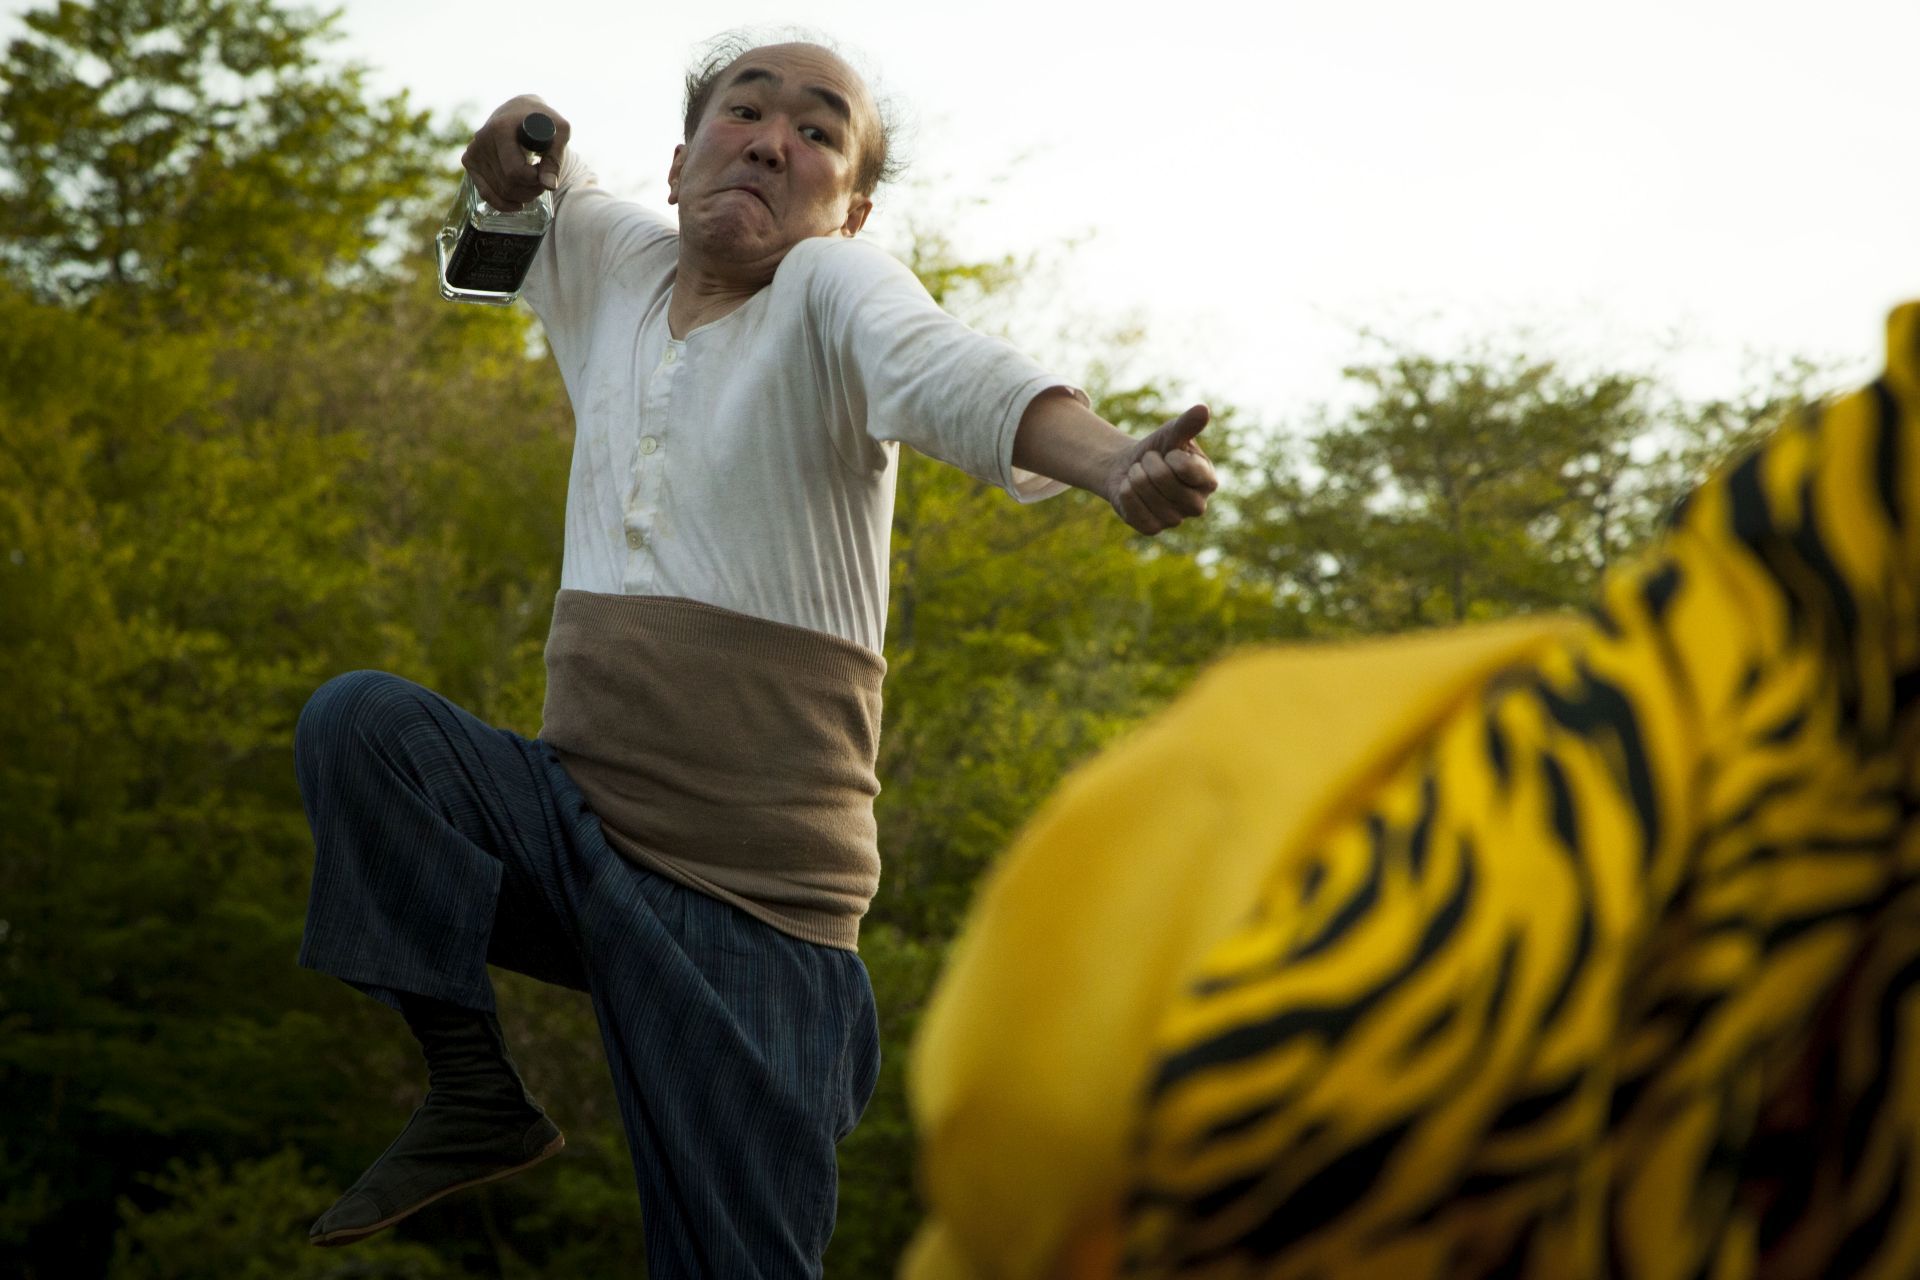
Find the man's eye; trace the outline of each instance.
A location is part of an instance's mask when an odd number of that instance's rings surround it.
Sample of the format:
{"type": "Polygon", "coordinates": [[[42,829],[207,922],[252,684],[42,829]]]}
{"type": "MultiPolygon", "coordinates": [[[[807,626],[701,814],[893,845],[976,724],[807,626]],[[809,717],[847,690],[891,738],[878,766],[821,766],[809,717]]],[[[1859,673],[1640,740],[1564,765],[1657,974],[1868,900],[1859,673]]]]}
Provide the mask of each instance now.
{"type": "Polygon", "coordinates": [[[734,114],[739,115],[746,113],[741,118],[757,118],[758,113],[755,108],[745,105],[736,105],[729,110],[734,114]]]}
{"type": "Polygon", "coordinates": [[[830,143],[831,139],[825,130],[815,126],[808,126],[803,129],[804,134],[823,144],[830,143]]]}

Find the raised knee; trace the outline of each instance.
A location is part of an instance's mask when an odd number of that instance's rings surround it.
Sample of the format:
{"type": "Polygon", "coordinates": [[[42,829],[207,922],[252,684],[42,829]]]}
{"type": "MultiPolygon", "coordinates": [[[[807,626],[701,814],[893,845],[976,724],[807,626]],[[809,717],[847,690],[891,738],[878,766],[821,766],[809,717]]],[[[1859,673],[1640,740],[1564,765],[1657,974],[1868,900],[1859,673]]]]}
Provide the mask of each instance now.
{"type": "Polygon", "coordinates": [[[295,731],[295,760],[304,767],[321,759],[347,744],[363,738],[368,731],[387,721],[401,705],[418,705],[413,684],[400,677],[377,670],[356,670],[329,679],[310,696],[299,717],[295,731]]]}

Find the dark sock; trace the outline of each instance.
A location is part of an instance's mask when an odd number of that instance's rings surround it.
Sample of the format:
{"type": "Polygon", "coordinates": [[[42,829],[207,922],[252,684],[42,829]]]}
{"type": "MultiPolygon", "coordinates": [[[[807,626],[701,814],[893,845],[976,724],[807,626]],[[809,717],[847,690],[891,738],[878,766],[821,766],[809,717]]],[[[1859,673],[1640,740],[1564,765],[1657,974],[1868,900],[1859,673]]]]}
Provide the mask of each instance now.
{"type": "Polygon", "coordinates": [[[403,992],[400,998],[404,1018],[423,1051],[429,1075],[428,1102],[439,1098],[482,1105],[537,1108],[515,1068],[495,1014],[403,992]]]}

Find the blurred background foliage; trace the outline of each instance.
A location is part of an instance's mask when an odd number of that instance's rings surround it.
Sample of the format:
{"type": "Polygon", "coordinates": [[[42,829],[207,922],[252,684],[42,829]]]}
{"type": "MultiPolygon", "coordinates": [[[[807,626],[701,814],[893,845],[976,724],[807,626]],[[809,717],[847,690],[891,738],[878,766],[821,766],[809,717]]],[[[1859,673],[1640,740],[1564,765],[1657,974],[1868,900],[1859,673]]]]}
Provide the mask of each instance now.
{"type": "MultiPolygon", "coordinates": [[[[572,412],[528,314],[442,303],[425,249],[466,129],[367,90],[362,70],[331,57],[329,19],[264,0],[69,0],[28,13],[0,65],[0,1097],[0,1273],[32,1280],[282,1277],[599,1277],[639,1273],[643,1224],[591,1011],[582,996],[500,974],[502,1015],[529,1080],[571,1137],[565,1156],[531,1175],[452,1201],[353,1251],[311,1250],[305,1227],[385,1144],[425,1087],[416,1051],[397,1018],[341,984],[295,968],[311,851],[291,762],[291,730],[308,693],[337,672],[382,668],[430,685],[490,722],[532,735],[540,724],[543,647],[559,570],[572,412]]],[[[917,1018],[980,875],[1066,771],[1153,712],[1209,662],[1238,645],[1361,635],[1579,605],[1602,570],[1641,543],[1692,479],[1810,391],[1822,370],[1798,363],[1711,403],[1684,402],[1642,372],[1572,370],[1549,354],[1498,346],[1438,355],[1374,336],[1352,378],[1354,407],[1296,423],[1248,423],[1219,401],[1206,439],[1226,482],[1210,518],[1154,541],[1136,538],[1084,493],[1023,509],[943,466],[907,457],[899,491],[879,816],[886,874],[861,938],[883,1016],[884,1076],[864,1123],[842,1147],[841,1210],[829,1275],[887,1276],[918,1215],[902,1074],[917,1018]]],[[[986,327],[1027,285],[1020,261],[960,262],[937,228],[918,227],[892,245],[949,309],[986,327]]],[[[1119,337],[1082,378],[1109,420],[1141,432],[1190,402],[1173,381],[1116,379],[1129,354],[1119,337]]]]}

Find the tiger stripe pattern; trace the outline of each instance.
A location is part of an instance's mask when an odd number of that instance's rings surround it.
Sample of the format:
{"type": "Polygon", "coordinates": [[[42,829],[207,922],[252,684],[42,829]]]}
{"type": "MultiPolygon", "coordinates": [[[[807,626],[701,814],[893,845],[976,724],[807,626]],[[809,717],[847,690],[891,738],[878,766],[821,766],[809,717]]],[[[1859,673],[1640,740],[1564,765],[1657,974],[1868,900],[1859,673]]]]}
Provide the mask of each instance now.
{"type": "Polygon", "coordinates": [[[1607,579],[1587,625],[1543,656],[1504,671],[1282,862],[1244,925],[1213,947],[1161,1020],[1129,1165],[1122,1266],[1128,1276],[1704,1278],[1920,1276],[1920,824],[1915,824],[1915,696],[1920,684],[1920,305],[1890,317],[1887,372],[1867,388],[1805,411],[1691,494],[1653,550],[1607,579]]]}

